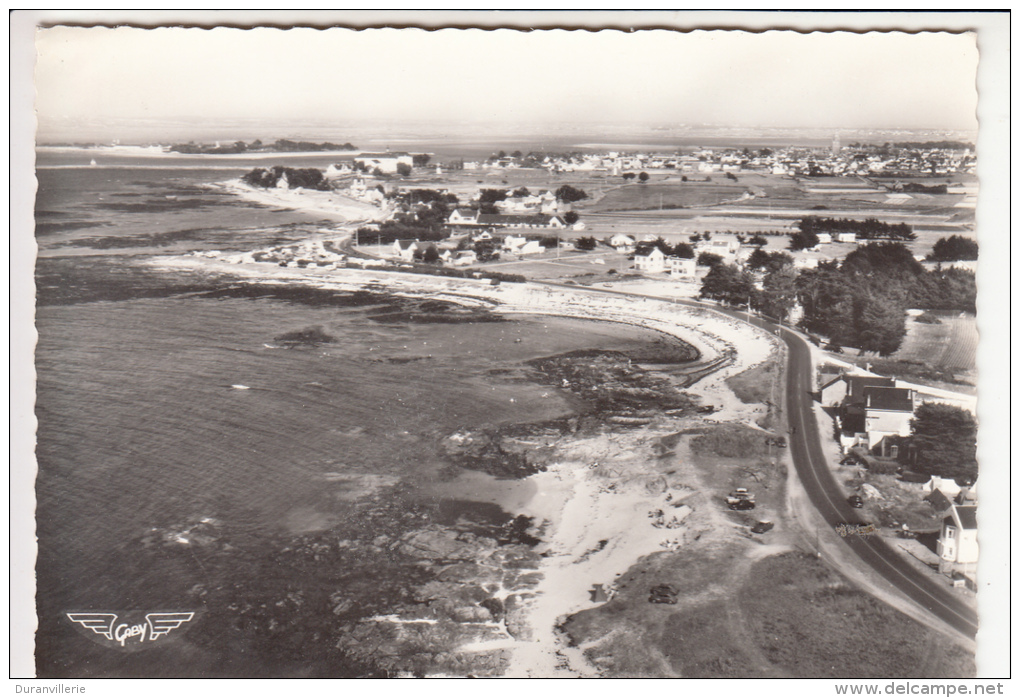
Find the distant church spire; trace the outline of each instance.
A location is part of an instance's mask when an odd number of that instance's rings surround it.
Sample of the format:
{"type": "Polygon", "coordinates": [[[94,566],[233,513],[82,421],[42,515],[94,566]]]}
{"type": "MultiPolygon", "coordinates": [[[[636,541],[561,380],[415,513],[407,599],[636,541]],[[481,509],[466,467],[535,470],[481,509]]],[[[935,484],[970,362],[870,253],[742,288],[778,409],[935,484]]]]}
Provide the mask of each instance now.
{"type": "Polygon", "coordinates": [[[835,131],[833,137],[831,147],[831,152],[833,155],[837,155],[841,149],[840,139],[839,132],[835,131]]]}

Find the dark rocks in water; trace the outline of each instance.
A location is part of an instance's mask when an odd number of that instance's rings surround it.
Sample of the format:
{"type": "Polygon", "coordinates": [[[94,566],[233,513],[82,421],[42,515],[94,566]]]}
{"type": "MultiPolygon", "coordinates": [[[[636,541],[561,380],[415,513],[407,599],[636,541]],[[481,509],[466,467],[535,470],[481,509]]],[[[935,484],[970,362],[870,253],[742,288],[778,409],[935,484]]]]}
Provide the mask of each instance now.
{"type": "Polygon", "coordinates": [[[273,340],[279,343],[289,345],[296,345],[316,346],[322,344],[333,343],[337,342],[336,338],[329,334],[320,326],[316,326],[301,330],[293,331],[278,336],[273,340]]]}

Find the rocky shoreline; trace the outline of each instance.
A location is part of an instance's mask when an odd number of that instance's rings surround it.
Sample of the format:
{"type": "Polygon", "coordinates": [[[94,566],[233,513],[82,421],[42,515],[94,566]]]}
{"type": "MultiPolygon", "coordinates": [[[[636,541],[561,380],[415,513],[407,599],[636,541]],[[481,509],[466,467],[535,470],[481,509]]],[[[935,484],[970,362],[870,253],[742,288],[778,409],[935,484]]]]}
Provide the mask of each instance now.
{"type": "MultiPolygon", "coordinates": [[[[631,356],[618,352],[574,352],[535,359],[518,368],[516,378],[546,385],[572,400],[576,414],[550,422],[508,424],[448,434],[442,445],[453,468],[532,483],[535,494],[523,505],[482,522],[472,512],[443,521],[435,513],[415,519],[404,512],[389,519],[400,488],[377,490],[364,513],[377,525],[354,538],[333,529],[318,549],[319,564],[336,569],[317,603],[327,610],[321,623],[323,655],[357,672],[345,675],[578,676],[599,674],[558,630],[569,615],[606,601],[613,593],[615,580],[644,556],[681,547],[690,535],[683,499],[693,490],[664,464],[664,437],[700,420],[707,407],[721,418],[735,417],[742,409],[722,380],[770,353],[771,338],[710,311],[645,301],[638,307],[615,298],[593,299],[583,292],[548,293],[531,285],[505,284],[497,286],[408,275],[350,271],[328,275],[250,264],[187,258],[160,261],[175,267],[205,268],[262,283],[309,284],[316,288],[349,291],[380,291],[419,302],[430,323],[448,311],[485,315],[474,320],[491,321],[515,313],[560,315],[635,324],[663,333],[666,343],[631,356]],[[732,348],[735,335],[749,348],[739,357],[732,348]]],[[[288,608],[287,596],[269,606],[288,608]]],[[[399,310],[400,322],[416,319],[399,310]]]]}

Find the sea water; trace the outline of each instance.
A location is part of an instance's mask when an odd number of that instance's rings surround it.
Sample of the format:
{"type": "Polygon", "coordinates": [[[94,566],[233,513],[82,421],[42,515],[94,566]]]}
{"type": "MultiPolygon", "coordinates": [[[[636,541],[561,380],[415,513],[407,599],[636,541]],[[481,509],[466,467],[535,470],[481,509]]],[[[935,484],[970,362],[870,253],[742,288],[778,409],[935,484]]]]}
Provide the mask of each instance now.
{"type": "Polygon", "coordinates": [[[148,263],[153,257],[196,249],[248,249],[300,239],[317,225],[314,216],[256,206],[203,186],[241,173],[222,169],[123,167],[41,167],[38,171],[37,351],[37,665],[40,676],[356,676],[365,668],[344,666],[333,650],[328,594],[352,584],[352,571],[325,564],[295,567],[291,553],[323,532],[355,530],[372,511],[420,512],[421,525],[465,514],[498,517],[506,483],[458,469],[442,446],[451,433],[509,422],[537,422],[567,415],[579,407],[570,396],[533,380],[522,367],[530,359],[582,348],[635,349],[651,336],[635,328],[558,318],[524,317],[498,322],[419,324],[384,319],[401,301],[381,295],[338,293],[256,284],[204,273],[156,271],[148,263]],[[200,612],[192,630],[145,652],[122,653],[86,640],[66,618],[67,611],[176,610],[200,612]],[[252,623],[250,605],[275,605],[296,597],[292,626],[252,623]],[[313,329],[329,342],[285,342],[286,335],[313,329]]]}

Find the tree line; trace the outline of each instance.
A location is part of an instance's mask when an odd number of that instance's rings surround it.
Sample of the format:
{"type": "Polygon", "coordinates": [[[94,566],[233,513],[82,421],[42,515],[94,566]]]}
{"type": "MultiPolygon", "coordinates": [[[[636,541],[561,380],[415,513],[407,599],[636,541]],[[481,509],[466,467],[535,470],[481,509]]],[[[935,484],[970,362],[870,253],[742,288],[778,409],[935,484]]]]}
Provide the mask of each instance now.
{"type": "Polygon", "coordinates": [[[859,239],[872,240],[884,239],[895,240],[912,240],[916,239],[911,226],[904,223],[892,224],[883,222],[873,218],[862,220],[830,218],[824,218],[816,216],[808,216],[803,218],[798,222],[797,226],[802,233],[810,234],[829,233],[854,233],[859,239]]]}
{"type": "Polygon", "coordinates": [[[785,322],[796,303],[802,305],[803,315],[800,324],[805,330],[828,337],[831,343],[889,356],[899,348],[906,333],[906,308],[976,312],[976,284],[974,274],[966,270],[952,269],[926,271],[904,244],[892,242],[864,245],[853,251],[842,261],[823,262],[815,269],[795,270],[790,255],[780,252],[754,251],[743,269],[722,262],[713,265],[703,280],[700,295],[732,305],[747,306],[785,322]]]}
{"type": "Polygon", "coordinates": [[[249,185],[264,188],[276,187],[281,179],[285,177],[289,187],[326,191],[331,188],[322,171],[315,168],[292,168],[278,165],[268,169],[262,168],[255,168],[243,176],[242,181],[249,185]]]}

